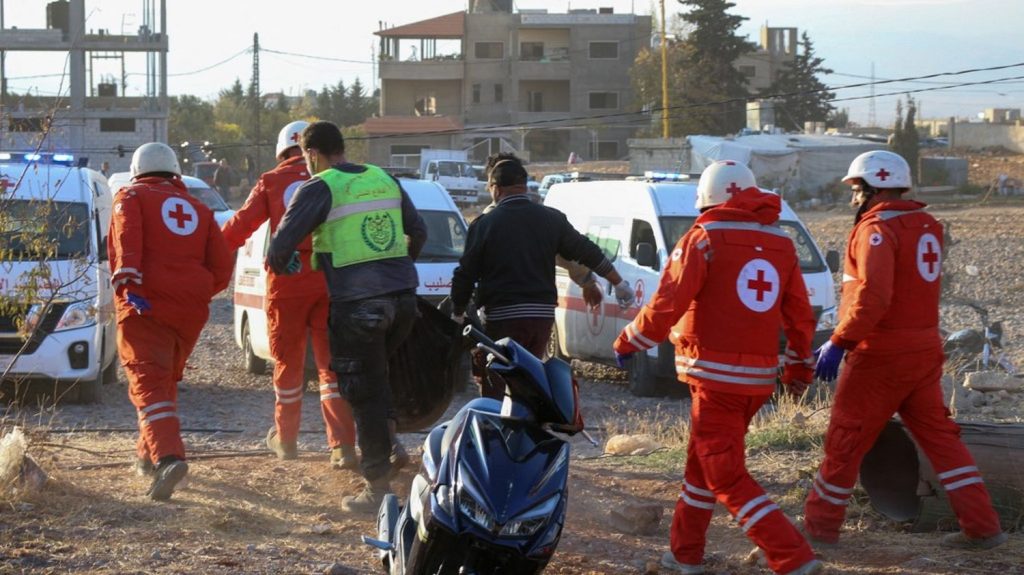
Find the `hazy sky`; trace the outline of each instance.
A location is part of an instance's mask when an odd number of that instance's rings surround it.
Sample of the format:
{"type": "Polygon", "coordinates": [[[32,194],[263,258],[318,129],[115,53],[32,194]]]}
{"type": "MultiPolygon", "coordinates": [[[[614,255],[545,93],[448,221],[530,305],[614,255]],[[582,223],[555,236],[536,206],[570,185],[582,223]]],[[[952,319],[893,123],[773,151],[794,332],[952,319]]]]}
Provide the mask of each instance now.
{"type": "MultiPolygon", "coordinates": [[[[358,76],[367,86],[375,78],[370,50],[376,49],[378,22],[400,25],[465,9],[467,0],[382,0],[366,3],[349,0],[312,0],[297,3],[235,0],[168,0],[169,92],[212,97],[237,77],[247,84],[252,74],[251,54],[241,52],[251,45],[254,31],[265,49],[349,60],[341,62],[261,52],[261,89],[295,94],[342,80],[348,85],[358,76]]],[[[1020,30],[1024,20],[1024,3],[1020,0],[736,0],[732,12],[749,18],[740,31],[756,42],[760,25],[793,26],[809,33],[817,51],[837,73],[824,79],[831,87],[860,82],[874,70],[878,80],[1024,62],[1024,42],[1020,30]]],[[[974,116],[986,107],[1024,107],[1024,79],[990,86],[968,87],[917,94],[923,117],[974,116]]],[[[7,53],[7,74],[12,92],[32,90],[45,95],[57,92],[59,77],[29,77],[59,75],[65,63],[63,54],[7,53]]],[[[106,29],[113,33],[132,33],[142,24],[143,0],[86,0],[87,29],[106,29]]],[[[1024,66],[1000,71],[876,87],[876,117],[881,124],[891,121],[897,97],[881,94],[940,85],[1024,75],[1024,66]]],[[[649,14],[656,10],[657,2],[622,0],[517,0],[517,8],[545,8],[552,12],[565,12],[567,8],[614,7],[615,11],[649,14]]],[[[6,27],[39,28],[45,27],[45,0],[3,0],[6,27]]],[[[126,60],[130,96],[144,91],[145,60],[140,56],[131,56],[126,60]]],[[[836,104],[850,109],[852,120],[865,123],[869,114],[867,99],[836,104]]],[[[120,63],[99,61],[95,73],[120,75],[120,63]]],[[[867,88],[838,90],[839,98],[867,95],[867,88]]],[[[675,1],[667,0],[666,9],[671,14],[683,11],[675,1]]]]}

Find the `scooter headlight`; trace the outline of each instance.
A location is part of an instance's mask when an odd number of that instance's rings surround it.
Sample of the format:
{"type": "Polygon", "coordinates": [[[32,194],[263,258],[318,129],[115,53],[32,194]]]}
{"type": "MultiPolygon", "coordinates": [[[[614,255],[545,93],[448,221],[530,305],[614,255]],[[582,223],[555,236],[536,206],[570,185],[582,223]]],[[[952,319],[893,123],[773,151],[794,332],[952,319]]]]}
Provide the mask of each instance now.
{"type": "Polygon", "coordinates": [[[528,537],[533,535],[541,528],[550,521],[552,514],[557,507],[561,494],[556,494],[545,501],[536,507],[516,517],[504,525],[501,531],[501,536],[516,537],[528,537]]]}
{"type": "Polygon", "coordinates": [[[459,508],[462,514],[480,527],[488,531],[493,531],[496,524],[496,522],[484,505],[476,500],[467,490],[464,489],[459,492],[459,508]]]}
{"type": "Polygon", "coordinates": [[[834,330],[838,323],[838,312],[836,306],[823,311],[819,317],[816,329],[816,331],[829,331],[834,330]]]}

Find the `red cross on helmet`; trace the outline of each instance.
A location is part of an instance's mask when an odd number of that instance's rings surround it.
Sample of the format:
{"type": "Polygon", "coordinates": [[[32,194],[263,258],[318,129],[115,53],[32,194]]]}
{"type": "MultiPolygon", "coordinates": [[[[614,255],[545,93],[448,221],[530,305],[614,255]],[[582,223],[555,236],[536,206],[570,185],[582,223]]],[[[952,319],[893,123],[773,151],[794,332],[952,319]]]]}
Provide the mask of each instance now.
{"type": "Polygon", "coordinates": [[[695,206],[698,210],[724,203],[736,192],[752,187],[756,187],[756,181],[754,175],[748,167],[736,161],[727,160],[714,162],[702,172],[698,184],[695,206]]]}
{"type": "Polygon", "coordinates": [[[910,169],[908,164],[903,157],[890,151],[878,150],[861,154],[854,159],[849,168],[848,173],[843,179],[844,183],[851,184],[857,179],[861,179],[870,186],[877,189],[896,188],[910,189],[912,185],[910,169]]]}
{"type": "Polygon", "coordinates": [[[283,152],[289,148],[294,146],[298,146],[301,140],[301,133],[310,123],[300,120],[291,122],[283,127],[279,133],[276,148],[276,156],[279,160],[283,152]]]}

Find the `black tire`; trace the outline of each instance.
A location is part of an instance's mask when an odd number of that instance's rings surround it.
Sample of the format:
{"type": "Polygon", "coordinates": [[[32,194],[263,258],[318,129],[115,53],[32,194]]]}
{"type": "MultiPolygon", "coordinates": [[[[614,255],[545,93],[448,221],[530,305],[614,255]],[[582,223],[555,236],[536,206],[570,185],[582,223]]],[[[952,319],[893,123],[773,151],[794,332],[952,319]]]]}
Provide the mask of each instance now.
{"type": "Polygon", "coordinates": [[[548,342],[546,354],[548,358],[557,358],[567,362],[571,359],[563,353],[559,343],[559,336],[557,324],[553,324],[550,338],[548,342]]]}
{"type": "Polygon", "coordinates": [[[662,395],[661,383],[655,371],[656,363],[643,352],[638,352],[631,358],[628,368],[630,391],[634,396],[643,397],[654,397],[662,395]]]}
{"type": "Polygon", "coordinates": [[[267,361],[257,356],[253,353],[251,341],[251,336],[247,319],[248,318],[244,318],[242,328],[242,339],[245,368],[248,373],[256,375],[262,375],[266,373],[267,361]]]}
{"type": "MultiPolygon", "coordinates": [[[[105,377],[109,368],[101,368],[95,379],[83,379],[73,383],[68,393],[68,399],[74,403],[83,404],[93,404],[99,402],[102,395],[102,389],[105,377]]],[[[113,361],[111,365],[117,365],[113,361]]]]}

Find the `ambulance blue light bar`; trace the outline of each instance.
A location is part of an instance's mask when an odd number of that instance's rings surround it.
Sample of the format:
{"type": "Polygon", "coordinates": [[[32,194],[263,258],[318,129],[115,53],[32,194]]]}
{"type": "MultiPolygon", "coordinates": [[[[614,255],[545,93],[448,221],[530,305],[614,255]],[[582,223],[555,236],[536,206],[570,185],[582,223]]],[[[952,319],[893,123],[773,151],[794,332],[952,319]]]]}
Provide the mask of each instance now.
{"type": "Polygon", "coordinates": [[[686,182],[691,181],[691,177],[687,174],[671,172],[649,171],[645,171],[644,178],[649,181],[660,182],[662,181],[667,182],[686,182]]]}
{"type": "Polygon", "coordinates": [[[74,166],[76,159],[73,154],[65,153],[59,153],[13,152],[0,152],[0,161],[16,163],[29,163],[34,162],[55,165],[74,166]]]}

